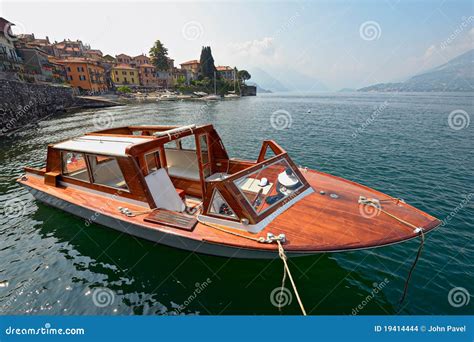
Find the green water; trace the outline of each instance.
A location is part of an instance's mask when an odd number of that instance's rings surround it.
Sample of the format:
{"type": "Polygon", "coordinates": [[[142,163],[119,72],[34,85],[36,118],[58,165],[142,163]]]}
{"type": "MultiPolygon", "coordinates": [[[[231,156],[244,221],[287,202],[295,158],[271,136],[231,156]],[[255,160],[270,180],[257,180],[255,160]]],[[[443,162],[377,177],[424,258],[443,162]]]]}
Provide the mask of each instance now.
{"type": "Polygon", "coordinates": [[[279,312],[270,299],[273,290],[280,286],[283,269],[280,259],[264,261],[230,259],[201,255],[157,245],[96,225],[86,227],[81,219],[38,203],[14,181],[25,165],[44,166],[47,145],[93,130],[98,117],[115,126],[135,124],[172,124],[211,123],[215,125],[232,157],[257,158],[262,139],[274,139],[288,151],[296,163],[355,181],[397,197],[448,222],[442,227],[428,235],[422,256],[413,275],[405,304],[398,305],[406,275],[418,248],[418,241],[365,251],[318,255],[290,260],[290,265],[307,311],[311,314],[473,314],[473,303],[449,291],[460,287],[473,294],[473,200],[464,198],[474,192],[473,123],[457,130],[450,127],[449,114],[455,110],[464,110],[469,120],[473,112],[473,94],[343,94],[300,95],[276,94],[205,104],[198,102],[174,102],[141,104],[66,114],[32,125],[0,141],[1,178],[0,208],[20,202],[20,211],[0,215],[0,309],[6,314],[213,314],[300,314],[295,296],[279,312]],[[285,129],[275,129],[271,124],[272,113],[279,110],[289,112],[275,125],[286,125],[285,129]]]}

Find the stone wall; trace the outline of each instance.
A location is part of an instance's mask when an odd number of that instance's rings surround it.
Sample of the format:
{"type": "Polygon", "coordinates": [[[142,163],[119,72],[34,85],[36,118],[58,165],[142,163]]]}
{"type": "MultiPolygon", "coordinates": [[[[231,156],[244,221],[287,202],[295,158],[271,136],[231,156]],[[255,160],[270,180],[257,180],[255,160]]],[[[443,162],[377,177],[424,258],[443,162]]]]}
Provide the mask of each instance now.
{"type": "Polygon", "coordinates": [[[13,131],[27,124],[35,123],[46,117],[65,110],[66,108],[75,106],[75,100],[71,88],[66,87],[27,83],[0,79],[0,135],[13,131]]]}

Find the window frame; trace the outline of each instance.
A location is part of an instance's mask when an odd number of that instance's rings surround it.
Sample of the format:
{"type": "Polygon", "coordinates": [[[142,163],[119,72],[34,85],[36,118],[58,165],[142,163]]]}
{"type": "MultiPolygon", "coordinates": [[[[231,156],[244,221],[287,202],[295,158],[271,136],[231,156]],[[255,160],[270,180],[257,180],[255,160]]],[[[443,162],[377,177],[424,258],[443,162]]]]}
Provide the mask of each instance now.
{"type": "Polygon", "coordinates": [[[290,166],[302,184],[293,194],[275,203],[270,207],[259,213],[255,209],[247,198],[238,200],[240,207],[246,211],[257,222],[259,222],[280,208],[284,202],[290,198],[292,200],[311,187],[304,176],[288,155],[284,152],[274,157],[256,164],[233,174],[229,177],[222,181],[221,181],[228,191],[232,193],[236,196],[243,194],[234,182],[239,179],[263,168],[269,166],[282,160],[285,160],[290,166]]]}
{"type": "Polygon", "coordinates": [[[206,216],[209,216],[224,219],[233,221],[238,222],[240,222],[240,219],[236,212],[225,198],[221,191],[220,192],[218,188],[214,188],[210,199],[208,207],[206,211],[206,216]],[[212,203],[217,193],[218,193],[223,201],[230,209],[233,212],[234,216],[227,216],[223,214],[211,212],[212,207],[212,203]]]}
{"type": "MultiPolygon", "coordinates": [[[[118,191],[129,193],[131,193],[127,180],[118,162],[117,157],[108,155],[104,155],[92,153],[84,153],[86,156],[88,168],[90,173],[89,172],[90,178],[90,184],[97,186],[104,187],[118,191]],[[94,180],[93,172],[92,167],[89,161],[89,156],[97,158],[98,157],[107,157],[116,161],[124,181],[126,186],[126,188],[121,188],[108,185],[107,184],[97,183],[94,180]]],[[[98,165],[104,161],[100,162],[97,162],[98,165]]]]}
{"type": "Polygon", "coordinates": [[[274,161],[260,168],[239,177],[233,180],[233,184],[237,189],[244,199],[250,206],[256,215],[259,216],[263,215],[269,210],[273,208],[279,208],[280,204],[289,198],[293,198],[297,196],[305,186],[305,182],[301,178],[299,174],[295,171],[293,166],[290,164],[286,158],[279,158],[274,161]],[[239,180],[245,177],[247,178],[251,175],[258,174],[262,171],[272,166],[282,162],[286,163],[287,167],[291,168],[291,169],[297,178],[299,183],[301,183],[300,187],[294,190],[294,193],[283,197],[260,212],[256,210],[248,198],[239,187],[236,183],[239,180]]]}
{"type": "Polygon", "coordinates": [[[85,183],[93,184],[91,180],[91,170],[85,153],[84,152],[80,152],[68,150],[65,150],[61,149],[59,151],[61,163],[61,177],[68,179],[73,179],[73,180],[85,183]],[[72,153],[79,154],[83,155],[83,156],[86,166],[88,177],[87,177],[89,181],[87,181],[68,175],[64,174],[64,162],[63,153],[72,153]]]}
{"type": "Polygon", "coordinates": [[[149,151],[143,154],[143,156],[146,168],[147,174],[148,175],[155,171],[160,170],[158,169],[162,168],[161,161],[161,151],[158,149],[150,151],[149,151]],[[147,159],[147,156],[152,154],[155,160],[155,162],[157,165],[157,169],[152,171],[150,171],[147,159]]]}

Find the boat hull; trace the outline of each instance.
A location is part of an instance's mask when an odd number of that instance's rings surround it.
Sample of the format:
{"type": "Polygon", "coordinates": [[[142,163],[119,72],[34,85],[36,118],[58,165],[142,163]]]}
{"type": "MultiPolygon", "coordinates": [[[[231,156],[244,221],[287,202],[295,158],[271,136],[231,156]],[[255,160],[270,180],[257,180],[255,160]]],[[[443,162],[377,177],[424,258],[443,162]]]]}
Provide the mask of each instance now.
{"type": "MultiPolygon", "coordinates": [[[[227,257],[247,259],[271,259],[278,258],[278,253],[274,251],[239,248],[185,238],[183,237],[162,232],[158,230],[152,230],[147,227],[125,221],[103,214],[99,214],[95,211],[69,202],[46,193],[24,184],[22,184],[37,200],[44,204],[61,210],[85,220],[84,223],[86,227],[92,222],[115,230],[123,233],[166,246],[193,252],[222,257],[227,257]]],[[[289,253],[289,256],[302,256],[314,254],[315,253],[289,253]]]]}
{"type": "Polygon", "coordinates": [[[29,173],[18,182],[24,186],[40,201],[44,203],[85,219],[85,223],[92,222],[156,243],[193,252],[225,257],[256,259],[272,259],[278,257],[278,245],[256,242],[255,238],[265,237],[270,233],[276,235],[285,234],[286,240],[284,247],[289,257],[302,256],[328,252],[338,252],[368,249],[390,245],[413,239],[420,236],[412,226],[419,227],[427,234],[442,223],[436,218],[394,198],[359,184],[324,173],[309,170],[303,174],[315,191],[290,205],[285,211],[269,221],[259,233],[251,233],[225,226],[224,228],[246,236],[238,236],[217,230],[211,225],[201,222],[191,231],[145,221],[146,214],[129,217],[120,213],[119,207],[126,207],[138,212],[148,209],[145,203],[132,202],[122,197],[116,197],[78,186],[62,183],[58,187],[45,184],[43,176],[29,173]],[[369,198],[378,198],[383,201],[383,208],[394,217],[376,212],[374,216],[366,217],[362,206],[357,203],[359,195],[369,198]],[[395,219],[394,216],[411,223],[411,227],[395,219]]]}

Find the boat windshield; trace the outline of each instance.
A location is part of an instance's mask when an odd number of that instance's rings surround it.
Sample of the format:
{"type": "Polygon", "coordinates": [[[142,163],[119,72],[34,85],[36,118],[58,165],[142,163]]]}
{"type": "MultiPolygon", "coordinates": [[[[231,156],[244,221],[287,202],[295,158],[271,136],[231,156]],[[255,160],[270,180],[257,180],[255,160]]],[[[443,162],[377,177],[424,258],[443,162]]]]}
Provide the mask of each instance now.
{"type": "Polygon", "coordinates": [[[258,215],[286,200],[291,199],[304,185],[293,168],[286,159],[279,159],[273,163],[269,164],[233,181],[236,186],[258,215]]]}

